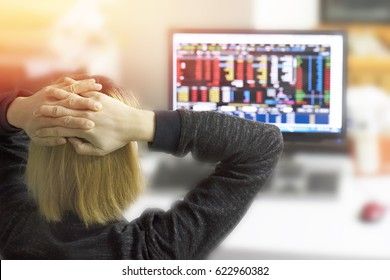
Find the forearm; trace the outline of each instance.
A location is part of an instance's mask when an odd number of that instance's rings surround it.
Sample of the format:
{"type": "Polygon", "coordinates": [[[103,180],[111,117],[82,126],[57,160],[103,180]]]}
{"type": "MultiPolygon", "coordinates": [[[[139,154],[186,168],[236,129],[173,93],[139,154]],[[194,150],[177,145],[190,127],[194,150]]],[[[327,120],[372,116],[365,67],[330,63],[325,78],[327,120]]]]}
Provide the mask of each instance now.
{"type": "Polygon", "coordinates": [[[155,114],[153,111],[143,110],[132,110],[127,118],[126,123],[133,122],[133,124],[128,125],[128,127],[124,133],[126,133],[128,138],[128,142],[134,141],[134,135],[138,135],[138,139],[135,140],[139,141],[152,142],[154,138],[155,134],[155,114]]]}
{"type": "MultiPolygon", "coordinates": [[[[217,162],[219,161],[225,164],[257,164],[267,160],[272,160],[276,162],[282,149],[283,143],[282,136],[279,129],[275,126],[258,122],[249,121],[244,119],[214,112],[192,112],[184,110],[179,110],[183,127],[178,150],[177,155],[181,156],[191,151],[194,156],[200,160],[217,162]]],[[[272,165],[268,168],[272,169],[272,165]]]]}

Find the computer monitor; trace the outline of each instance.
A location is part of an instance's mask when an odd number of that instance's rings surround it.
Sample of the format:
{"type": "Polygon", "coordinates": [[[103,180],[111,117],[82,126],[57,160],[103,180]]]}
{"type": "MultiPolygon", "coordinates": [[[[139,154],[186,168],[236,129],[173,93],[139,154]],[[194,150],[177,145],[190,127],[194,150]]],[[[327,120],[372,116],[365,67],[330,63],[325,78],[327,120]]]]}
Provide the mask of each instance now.
{"type": "Polygon", "coordinates": [[[345,133],[345,82],[346,40],[344,32],[334,31],[201,31],[188,30],[186,31],[174,31],[170,33],[171,45],[170,49],[171,71],[171,109],[183,108],[198,111],[216,111],[252,120],[275,124],[282,130],[285,140],[314,141],[326,139],[342,139],[345,133]]]}

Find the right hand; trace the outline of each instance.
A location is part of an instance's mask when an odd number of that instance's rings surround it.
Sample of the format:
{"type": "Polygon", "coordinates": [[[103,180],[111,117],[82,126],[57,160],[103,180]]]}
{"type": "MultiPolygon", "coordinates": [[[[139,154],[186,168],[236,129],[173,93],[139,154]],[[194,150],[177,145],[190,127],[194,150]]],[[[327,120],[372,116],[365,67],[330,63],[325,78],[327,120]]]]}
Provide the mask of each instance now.
{"type": "Polygon", "coordinates": [[[80,117],[62,116],[56,119],[56,114],[46,115],[41,115],[37,114],[37,109],[41,106],[54,106],[59,110],[65,109],[80,110],[100,110],[101,104],[93,100],[77,95],[93,90],[100,90],[102,85],[95,83],[95,79],[89,79],[77,81],[70,79],[64,79],[64,81],[44,88],[36,93],[26,97],[17,97],[11,104],[7,111],[7,119],[10,124],[16,127],[21,128],[25,131],[32,141],[39,145],[51,146],[63,144],[67,141],[59,135],[54,135],[50,137],[40,137],[36,135],[36,131],[41,128],[47,127],[60,126],[71,128],[77,128],[85,130],[89,129],[94,126],[94,123],[87,119],[80,117]]]}
{"type": "Polygon", "coordinates": [[[37,131],[38,137],[54,137],[56,136],[67,137],[74,147],[77,153],[87,155],[103,156],[124,146],[132,141],[153,141],[155,129],[154,118],[154,112],[143,110],[133,108],[117,100],[99,92],[89,92],[81,95],[102,104],[102,110],[95,112],[69,109],[50,105],[40,107],[37,113],[43,116],[51,116],[60,117],[69,116],[88,119],[94,122],[95,126],[88,130],[61,127],[59,126],[55,127],[43,128],[37,131]]]}

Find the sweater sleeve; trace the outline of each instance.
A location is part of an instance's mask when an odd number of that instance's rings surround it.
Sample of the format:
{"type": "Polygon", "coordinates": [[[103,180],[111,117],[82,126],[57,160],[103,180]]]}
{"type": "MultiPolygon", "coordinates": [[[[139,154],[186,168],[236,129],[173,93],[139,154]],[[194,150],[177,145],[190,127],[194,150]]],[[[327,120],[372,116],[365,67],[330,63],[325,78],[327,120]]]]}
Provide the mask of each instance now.
{"type": "Polygon", "coordinates": [[[195,112],[180,110],[181,127],[178,147],[173,154],[180,157],[190,153],[198,160],[217,163],[214,173],[200,182],[197,187],[190,191],[183,200],[175,203],[169,211],[155,210],[145,211],[138,221],[145,230],[145,242],[151,256],[155,256],[163,259],[198,259],[205,258],[234,228],[244,215],[259,191],[271,174],[276,163],[281,153],[283,144],[281,133],[276,126],[247,120],[214,112],[195,112]]]}
{"type": "Polygon", "coordinates": [[[7,108],[20,92],[15,91],[7,93],[1,93],[0,104],[0,190],[0,248],[2,248],[7,237],[12,228],[19,219],[19,214],[28,204],[27,202],[29,198],[24,180],[24,174],[29,142],[28,136],[20,129],[15,128],[9,125],[6,119],[7,108]]]}
{"type": "Polygon", "coordinates": [[[160,151],[168,153],[172,153],[176,152],[179,141],[181,125],[180,121],[180,117],[177,111],[155,111],[155,115],[156,129],[154,137],[153,142],[149,143],[149,149],[155,151],[160,151]]]}
{"type": "Polygon", "coordinates": [[[9,124],[6,117],[7,109],[16,97],[21,96],[28,96],[32,93],[25,91],[14,90],[9,92],[0,93],[0,211],[0,215],[6,207],[6,205],[10,205],[16,200],[25,197],[26,191],[24,183],[24,173],[28,150],[29,139],[22,129],[16,128],[9,124]]]}

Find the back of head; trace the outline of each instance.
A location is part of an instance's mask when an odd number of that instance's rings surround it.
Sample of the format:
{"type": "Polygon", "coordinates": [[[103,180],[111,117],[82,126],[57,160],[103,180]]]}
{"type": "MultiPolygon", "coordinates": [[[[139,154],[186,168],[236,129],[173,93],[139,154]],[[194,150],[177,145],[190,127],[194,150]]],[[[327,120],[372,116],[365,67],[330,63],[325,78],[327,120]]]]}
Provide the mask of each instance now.
{"type": "MultiPolygon", "coordinates": [[[[97,224],[102,224],[119,219],[125,208],[135,200],[142,190],[142,177],[138,159],[136,143],[131,143],[105,156],[89,156],[77,154],[70,143],[54,147],[38,146],[31,142],[29,152],[26,173],[26,181],[29,190],[37,204],[42,215],[49,221],[55,222],[60,221],[66,212],[74,212],[86,225],[97,224]]],[[[102,84],[102,92],[132,107],[139,106],[132,94],[117,86],[109,79],[99,76],[94,76],[96,82],[102,84]]]]}

